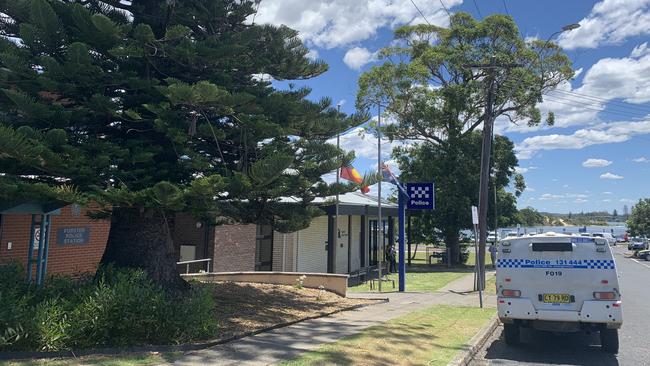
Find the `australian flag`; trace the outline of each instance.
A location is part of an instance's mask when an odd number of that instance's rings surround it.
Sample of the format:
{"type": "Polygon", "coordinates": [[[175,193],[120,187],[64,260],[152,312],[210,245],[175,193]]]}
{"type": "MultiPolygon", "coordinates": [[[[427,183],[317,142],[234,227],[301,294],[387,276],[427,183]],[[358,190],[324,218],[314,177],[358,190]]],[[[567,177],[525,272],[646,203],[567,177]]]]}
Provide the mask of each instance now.
{"type": "Polygon", "coordinates": [[[408,195],[405,188],[404,187],[394,174],[393,174],[389,168],[386,164],[382,163],[381,167],[382,177],[382,181],[387,182],[388,182],[395,185],[405,196],[409,196],[408,195]]]}

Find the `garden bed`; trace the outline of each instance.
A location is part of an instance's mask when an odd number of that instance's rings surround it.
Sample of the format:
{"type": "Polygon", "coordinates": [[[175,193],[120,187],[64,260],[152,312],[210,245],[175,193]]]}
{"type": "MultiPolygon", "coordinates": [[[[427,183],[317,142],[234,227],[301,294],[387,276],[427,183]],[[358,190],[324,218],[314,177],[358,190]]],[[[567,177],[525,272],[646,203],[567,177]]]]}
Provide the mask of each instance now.
{"type": "Polygon", "coordinates": [[[345,298],[324,290],[304,288],[299,289],[292,286],[250,283],[217,282],[206,285],[212,287],[216,304],[215,316],[219,325],[219,339],[227,339],[283,324],[290,323],[363,305],[375,303],[373,300],[369,300],[345,298]]]}

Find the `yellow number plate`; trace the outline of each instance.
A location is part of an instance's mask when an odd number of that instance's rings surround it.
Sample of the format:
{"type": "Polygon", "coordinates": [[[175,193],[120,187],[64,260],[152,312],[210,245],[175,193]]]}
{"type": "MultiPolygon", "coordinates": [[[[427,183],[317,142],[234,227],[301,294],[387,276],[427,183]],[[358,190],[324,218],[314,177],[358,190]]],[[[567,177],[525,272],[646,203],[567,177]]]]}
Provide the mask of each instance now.
{"type": "Polygon", "coordinates": [[[543,294],[543,302],[546,303],[570,303],[571,301],[571,296],[568,294],[543,294]]]}

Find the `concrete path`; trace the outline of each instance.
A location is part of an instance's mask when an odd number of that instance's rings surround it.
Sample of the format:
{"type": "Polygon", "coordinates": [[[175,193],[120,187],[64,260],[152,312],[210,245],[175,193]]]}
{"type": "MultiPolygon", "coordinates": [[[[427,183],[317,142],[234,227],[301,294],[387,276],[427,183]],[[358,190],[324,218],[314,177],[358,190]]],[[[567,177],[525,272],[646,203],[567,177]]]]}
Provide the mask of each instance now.
{"type": "MultiPolygon", "coordinates": [[[[478,294],[471,292],[474,276],[470,274],[451,283],[439,291],[434,293],[400,292],[376,294],[378,293],[361,293],[349,294],[350,297],[377,298],[388,298],[389,302],[365,307],[299,323],[203,350],[188,353],[174,363],[178,366],[221,365],[269,365],[296,357],[302,353],[357,333],[369,327],[380,324],[391,319],[437,304],[444,304],[464,306],[478,306],[478,294]]],[[[493,307],[496,305],[496,297],[492,296],[484,299],[484,303],[493,307]]]]}

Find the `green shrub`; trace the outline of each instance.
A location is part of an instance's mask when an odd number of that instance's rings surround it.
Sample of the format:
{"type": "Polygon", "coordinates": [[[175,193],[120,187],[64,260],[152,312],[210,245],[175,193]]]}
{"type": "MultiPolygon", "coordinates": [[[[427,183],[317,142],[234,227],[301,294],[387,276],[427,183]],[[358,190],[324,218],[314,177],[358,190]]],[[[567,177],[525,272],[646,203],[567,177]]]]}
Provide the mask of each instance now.
{"type": "Polygon", "coordinates": [[[58,298],[52,298],[40,303],[36,305],[34,317],[36,342],[40,350],[55,351],[66,349],[70,336],[69,330],[70,324],[68,317],[68,313],[64,302],[58,298]]]}
{"type": "Polygon", "coordinates": [[[215,302],[209,288],[196,284],[187,292],[180,294],[169,294],[152,282],[143,270],[106,267],[100,270],[95,277],[65,278],[50,278],[41,288],[24,284],[23,271],[19,266],[0,266],[0,346],[0,350],[45,350],[52,351],[70,349],[180,343],[215,337],[217,330],[217,324],[214,315],[215,302]]]}

